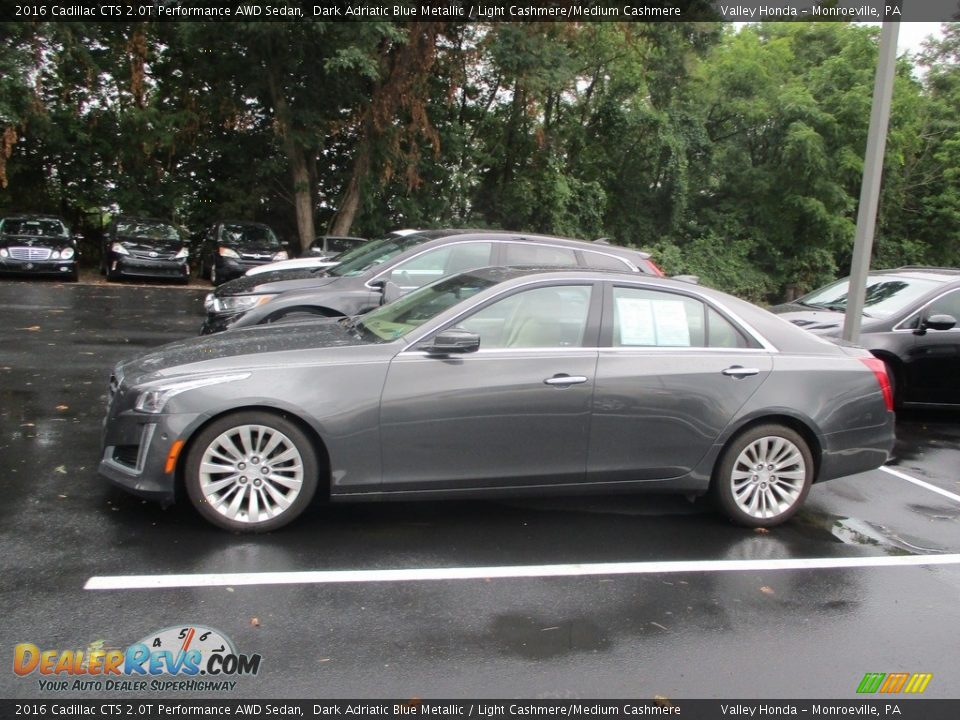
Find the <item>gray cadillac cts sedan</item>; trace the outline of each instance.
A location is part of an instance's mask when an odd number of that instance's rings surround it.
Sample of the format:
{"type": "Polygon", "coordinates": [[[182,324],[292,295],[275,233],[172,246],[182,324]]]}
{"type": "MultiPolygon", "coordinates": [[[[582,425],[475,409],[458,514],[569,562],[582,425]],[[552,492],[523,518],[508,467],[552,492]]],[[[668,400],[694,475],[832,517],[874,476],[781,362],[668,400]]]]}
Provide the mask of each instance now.
{"type": "Polygon", "coordinates": [[[721,509],[737,523],[755,527],[776,525],[794,515],[813,483],[875,468],[885,462],[894,440],[892,402],[884,364],[862,349],[824,341],[755,306],[719,292],[660,278],[583,269],[553,270],[485,268],[438,281],[363,316],[245,329],[175,343],[117,366],[111,380],[100,473],[131,492],[168,504],[184,493],[207,521],[234,531],[269,531],[296,519],[317,493],[336,501],[665,490],[690,494],[712,493],[721,509]]]}

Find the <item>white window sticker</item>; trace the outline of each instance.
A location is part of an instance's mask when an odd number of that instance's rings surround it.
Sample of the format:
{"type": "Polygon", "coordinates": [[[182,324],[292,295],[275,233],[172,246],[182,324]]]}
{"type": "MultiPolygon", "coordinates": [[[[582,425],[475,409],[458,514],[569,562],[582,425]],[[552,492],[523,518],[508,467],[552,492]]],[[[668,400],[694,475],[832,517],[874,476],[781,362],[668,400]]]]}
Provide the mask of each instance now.
{"type": "Polygon", "coordinates": [[[617,313],[620,335],[620,344],[626,346],[660,346],[689,347],[691,343],[686,311],[682,300],[653,300],[629,297],[616,297],[617,313]]]}

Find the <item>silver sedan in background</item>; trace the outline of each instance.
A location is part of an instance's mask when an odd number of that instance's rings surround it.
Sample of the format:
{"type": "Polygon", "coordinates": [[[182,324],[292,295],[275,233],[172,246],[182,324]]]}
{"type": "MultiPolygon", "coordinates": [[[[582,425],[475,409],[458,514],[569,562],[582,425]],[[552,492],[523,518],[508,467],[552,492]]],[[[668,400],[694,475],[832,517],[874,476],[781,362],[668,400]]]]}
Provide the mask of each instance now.
{"type": "Polygon", "coordinates": [[[486,268],[443,279],[363,316],[237,330],[175,343],[117,366],[112,377],[100,473],[133,493],[169,503],[184,494],[208,521],[232,531],[269,531],[295,519],[317,494],[335,501],[658,491],[713,495],[720,508],[738,524],[765,528],[785,521],[798,510],[813,483],[875,468],[885,462],[894,442],[892,396],[883,363],[860,348],[822,340],[757,307],[720,292],[655,277],[581,269],[556,271],[486,268]]]}

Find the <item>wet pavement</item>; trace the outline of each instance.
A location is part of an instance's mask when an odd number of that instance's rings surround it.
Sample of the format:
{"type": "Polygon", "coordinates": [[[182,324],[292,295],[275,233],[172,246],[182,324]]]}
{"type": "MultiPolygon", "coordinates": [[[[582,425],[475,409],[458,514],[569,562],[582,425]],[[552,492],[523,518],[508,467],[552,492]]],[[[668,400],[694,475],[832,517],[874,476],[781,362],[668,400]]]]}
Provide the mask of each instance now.
{"type": "MultiPolygon", "coordinates": [[[[78,284],[0,281],[0,456],[3,460],[3,501],[0,505],[0,654],[8,654],[0,678],[0,698],[57,697],[39,686],[36,674],[20,679],[9,670],[15,643],[30,642],[43,649],[121,648],[168,626],[206,626],[221,630],[242,653],[262,654],[259,675],[239,678],[233,697],[499,697],[852,698],[865,672],[933,672],[925,697],[960,697],[960,565],[777,570],[771,561],[793,558],[889,558],[960,553],[960,502],[881,470],[815,486],[801,515],[787,525],[763,534],[734,527],[703,503],[672,497],[643,497],[315,506],[292,526],[269,536],[235,536],[206,525],[186,503],[165,509],[114,490],[95,474],[109,371],[116,361],[165,342],[196,334],[202,319],[203,290],[153,286],[78,284]],[[91,576],[296,571],[401,569],[693,560],[757,561],[742,571],[651,572],[575,577],[529,577],[170,588],[161,590],[84,590],[91,576]]],[[[892,469],[960,496],[960,416],[959,412],[902,413],[892,469]]]]}

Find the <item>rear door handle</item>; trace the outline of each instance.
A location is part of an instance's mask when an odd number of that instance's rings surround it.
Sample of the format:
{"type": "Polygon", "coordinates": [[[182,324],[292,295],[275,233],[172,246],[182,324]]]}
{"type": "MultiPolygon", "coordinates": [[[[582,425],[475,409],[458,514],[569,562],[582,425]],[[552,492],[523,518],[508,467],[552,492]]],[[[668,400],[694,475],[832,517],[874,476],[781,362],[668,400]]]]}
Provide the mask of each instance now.
{"type": "Polygon", "coordinates": [[[587,382],[588,378],[584,376],[571,376],[563,374],[559,374],[550,378],[544,379],[544,383],[548,385],[555,386],[564,387],[577,384],[581,384],[587,382]]]}
{"type": "Polygon", "coordinates": [[[722,370],[722,374],[739,379],[742,378],[759,374],[760,370],[757,368],[747,368],[740,366],[732,366],[722,370]]]}

